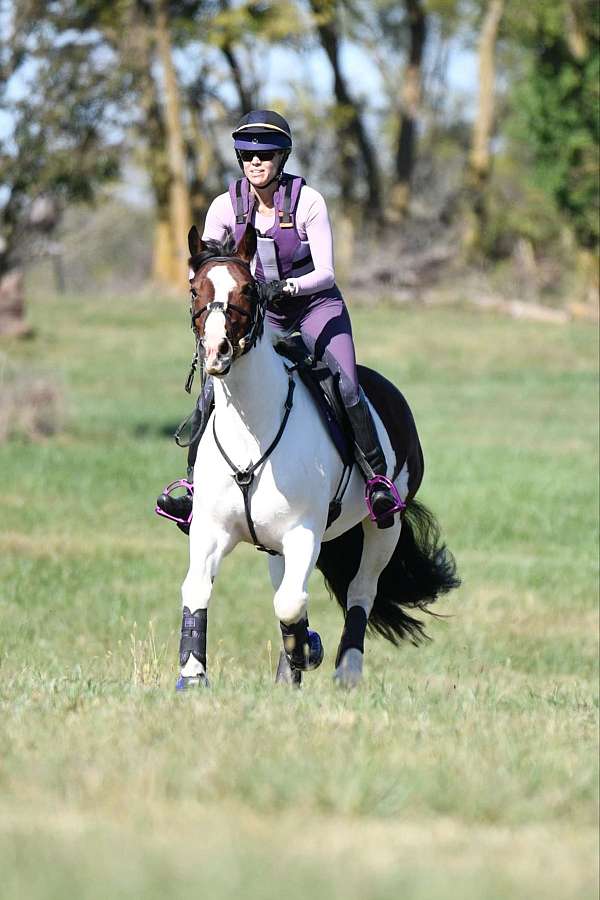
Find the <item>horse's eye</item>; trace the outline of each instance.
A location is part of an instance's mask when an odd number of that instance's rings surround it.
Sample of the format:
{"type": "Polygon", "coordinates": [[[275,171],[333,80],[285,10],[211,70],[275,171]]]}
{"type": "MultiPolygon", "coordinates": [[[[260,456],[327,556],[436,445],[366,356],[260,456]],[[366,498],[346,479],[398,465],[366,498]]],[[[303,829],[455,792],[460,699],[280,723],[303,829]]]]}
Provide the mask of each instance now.
{"type": "Polygon", "coordinates": [[[197,291],[196,289],[192,287],[190,290],[191,295],[193,299],[196,299],[197,297],[197,291]]]}

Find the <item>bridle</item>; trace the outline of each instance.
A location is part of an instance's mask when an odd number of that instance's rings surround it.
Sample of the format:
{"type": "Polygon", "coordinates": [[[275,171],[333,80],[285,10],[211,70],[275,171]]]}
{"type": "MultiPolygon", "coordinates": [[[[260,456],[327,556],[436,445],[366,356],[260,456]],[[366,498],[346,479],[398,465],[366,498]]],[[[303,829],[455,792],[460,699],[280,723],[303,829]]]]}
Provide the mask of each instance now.
{"type": "MultiPolygon", "coordinates": [[[[192,302],[190,308],[191,326],[196,336],[196,350],[186,385],[186,391],[190,393],[194,375],[203,345],[203,339],[199,337],[196,320],[205,313],[209,314],[216,310],[222,312],[227,324],[229,311],[234,311],[248,319],[250,323],[247,332],[237,341],[237,347],[226,337],[232,347],[232,362],[252,350],[263,331],[266,306],[266,299],[253,279],[252,284],[254,305],[251,313],[227,301],[211,301],[199,309],[194,311],[195,292],[192,288],[192,302]]],[[[258,460],[244,469],[239,469],[230,458],[219,440],[216,430],[216,419],[213,417],[213,435],[216,446],[224,460],[231,470],[232,475],[242,494],[247,525],[252,541],[256,548],[271,555],[279,555],[278,552],[264,546],[258,539],[250,508],[250,491],[258,470],[262,467],[278,445],[284,433],[292,408],[295,385],[293,374],[295,367],[286,367],[288,378],[288,390],[284,406],[284,414],[277,433],[268,448],[258,460]]],[[[204,266],[214,262],[232,262],[241,266],[252,276],[251,268],[246,261],[238,257],[214,256],[204,261],[194,273],[194,279],[204,266]]]]}
{"type": "MultiPolygon", "coordinates": [[[[260,295],[255,282],[253,282],[253,310],[249,312],[241,307],[228,301],[211,301],[195,311],[192,303],[196,297],[195,289],[191,288],[192,300],[190,307],[191,327],[196,336],[196,351],[186,386],[186,392],[190,392],[194,373],[203,347],[203,338],[198,335],[197,321],[202,315],[217,311],[222,312],[227,324],[229,314],[233,311],[249,320],[249,327],[245,334],[238,340],[237,345],[233,345],[230,338],[226,336],[232,348],[232,362],[251,350],[262,334],[264,325],[265,304],[260,295]]],[[[252,272],[248,263],[240,257],[230,256],[216,256],[205,260],[194,274],[194,278],[208,263],[219,262],[233,263],[242,267],[252,276],[252,272]]]]}

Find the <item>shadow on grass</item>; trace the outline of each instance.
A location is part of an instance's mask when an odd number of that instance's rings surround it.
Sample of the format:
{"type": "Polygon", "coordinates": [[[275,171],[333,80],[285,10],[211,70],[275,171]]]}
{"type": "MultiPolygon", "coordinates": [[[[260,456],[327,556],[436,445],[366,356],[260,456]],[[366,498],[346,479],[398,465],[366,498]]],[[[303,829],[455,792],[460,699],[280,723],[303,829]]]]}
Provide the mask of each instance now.
{"type": "Polygon", "coordinates": [[[133,433],[136,438],[157,437],[155,436],[166,437],[172,439],[175,432],[179,426],[180,422],[172,422],[164,423],[158,422],[152,422],[136,423],[133,427],[133,433]]]}

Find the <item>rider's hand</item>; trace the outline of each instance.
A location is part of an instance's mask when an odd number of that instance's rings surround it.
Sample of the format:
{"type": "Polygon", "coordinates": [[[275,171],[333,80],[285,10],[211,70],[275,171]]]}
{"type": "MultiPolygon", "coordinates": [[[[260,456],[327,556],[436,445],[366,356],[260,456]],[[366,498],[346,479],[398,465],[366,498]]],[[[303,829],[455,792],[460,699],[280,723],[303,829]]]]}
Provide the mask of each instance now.
{"type": "Polygon", "coordinates": [[[272,307],[276,307],[281,300],[291,296],[294,292],[293,286],[290,290],[290,281],[282,280],[261,284],[259,289],[262,298],[266,300],[268,306],[272,307]]]}
{"type": "Polygon", "coordinates": [[[287,295],[293,296],[297,295],[299,291],[299,287],[298,284],[297,279],[292,278],[288,278],[286,281],[286,288],[283,288],[287,295]]]}

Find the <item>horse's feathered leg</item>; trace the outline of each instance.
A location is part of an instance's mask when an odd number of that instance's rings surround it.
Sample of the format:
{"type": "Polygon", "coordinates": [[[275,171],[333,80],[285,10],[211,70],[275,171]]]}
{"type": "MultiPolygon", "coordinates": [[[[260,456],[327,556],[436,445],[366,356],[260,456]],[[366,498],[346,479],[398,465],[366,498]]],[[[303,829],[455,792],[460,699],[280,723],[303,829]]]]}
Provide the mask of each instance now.
{"type": "Polygon", "coordinates": [[[361,681],[364,652],[364,640],[368,619],[374,604],[379,576],[386,567],[392,556],[400,535],[401,523],[398,516],[391,527],[384,529],[374,529],[369,522],[363,523],[363,544],[361,558],[357,573],[349,584],[347,595],[347,609],[344,626],[337,654],[334,678],[337,683],[346,688],[353,688],[361,681]]]}

